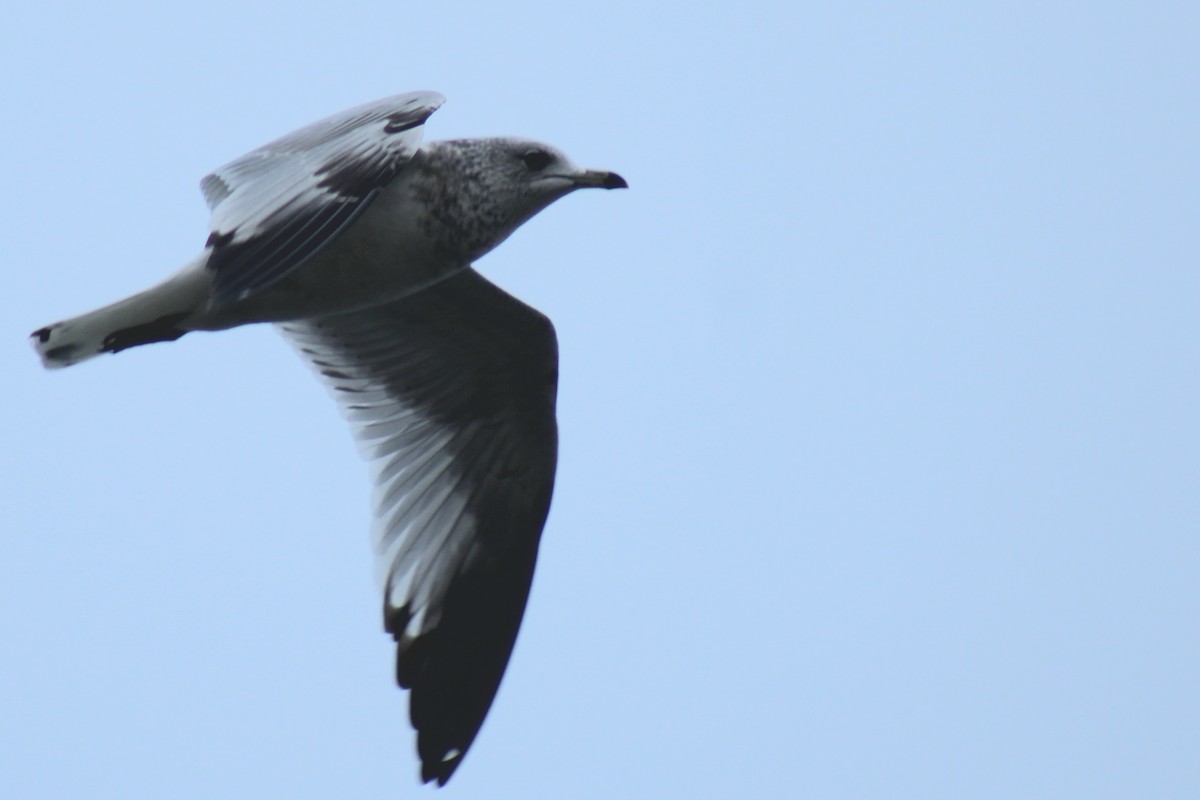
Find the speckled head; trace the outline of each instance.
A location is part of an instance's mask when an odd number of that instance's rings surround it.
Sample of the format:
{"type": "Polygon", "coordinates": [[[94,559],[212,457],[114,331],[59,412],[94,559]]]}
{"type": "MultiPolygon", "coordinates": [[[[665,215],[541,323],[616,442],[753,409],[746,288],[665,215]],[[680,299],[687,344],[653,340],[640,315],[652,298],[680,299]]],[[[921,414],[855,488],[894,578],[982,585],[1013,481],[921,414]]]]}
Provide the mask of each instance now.
{"type": "Polygon", "coordinates": [[[424,158],[414,185],[429,212],[422,226],[441,246],[467,262],[478,258],[498,245],[522,224],[554,201],[579,188],[627,188],[626,181],[614,172],[583,169],[577,166],[559,150],[541,143],[517,138],[451,139],[430,143],[423,147],[424,158]]]}

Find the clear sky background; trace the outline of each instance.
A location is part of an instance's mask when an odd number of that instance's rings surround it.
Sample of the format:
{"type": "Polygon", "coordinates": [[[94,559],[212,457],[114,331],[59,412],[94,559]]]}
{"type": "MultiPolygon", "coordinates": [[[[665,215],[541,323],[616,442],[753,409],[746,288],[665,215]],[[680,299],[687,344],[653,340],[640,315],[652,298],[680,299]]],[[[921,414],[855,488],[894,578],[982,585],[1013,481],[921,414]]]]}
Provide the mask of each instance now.
{"type": "Polygon", "coordinates": [[[467,798],[1194,798],[1200,795],[1200,155],[1200,13],[1194,3],[938,2],[812,4],[624,2],[298,4],[219,0],[202,3],[21,4],[8,11],[0,40],[4,106],[3,200],[3,576],[0,588],[0,777],[7,798],[392,798],[421,796],[405,697],[392,685],[392,646],[382,630],[368,542],[368,475],[329,396],[270,327],[195,336],[46,374],[24,340],[31,329],[144,289],[197,253],[208,231],[198,178],[231,158],[326,114],[399,91],[436,88],[450,99],[425,128],[429,138],[519,133],[561,146],[580,164],[620,171],[630,191],[577,193],[543,213],[480,263],[483,273],[555,320],[561,348],[559,479],[524,628],[491,716],[444,796],[467,798]]]}

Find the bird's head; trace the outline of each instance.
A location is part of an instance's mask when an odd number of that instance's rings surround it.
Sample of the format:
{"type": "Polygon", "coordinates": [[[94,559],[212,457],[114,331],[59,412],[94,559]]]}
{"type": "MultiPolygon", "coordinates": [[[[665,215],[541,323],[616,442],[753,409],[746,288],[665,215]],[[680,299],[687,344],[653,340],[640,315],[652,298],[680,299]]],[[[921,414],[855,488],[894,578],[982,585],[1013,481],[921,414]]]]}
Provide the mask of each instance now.
{"type": "Polygon", "coordinates": [[[449,140],[431,143],[424,148],[431,174],[437,177],[426,188],[433,193],[429,206],[437,223],[444,226],[468,261],[476,259],[499,244],[522,224],[559,198],[581,188],[627,188],[626,180],[614,172],[579,168],[557,148],[530,140],[506,137],[498,138],[449,140]]]}

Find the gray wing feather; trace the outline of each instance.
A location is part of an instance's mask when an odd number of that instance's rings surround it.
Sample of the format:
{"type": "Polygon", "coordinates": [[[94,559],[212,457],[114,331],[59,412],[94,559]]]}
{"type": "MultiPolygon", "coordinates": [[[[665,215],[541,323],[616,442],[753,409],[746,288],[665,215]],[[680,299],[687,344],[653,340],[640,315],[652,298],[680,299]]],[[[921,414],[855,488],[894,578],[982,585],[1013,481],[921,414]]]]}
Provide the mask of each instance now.
{"type": "Polygon", "coordinates": [[[214,171],[201,180],[201,190],[211,210],[208,268],[214,272],[213,292],[216,304],[223,305],[262,290],[307,261],[364,211],[379,190],[393,180],[419,148],[424,122],[445,100],[435,92],[411,92],[353,108],[284,136],[214,171]]]}
{"type": "Polygon", "coordinates": [[[522,617],[553,485],[557,446],[554,410],[557,381],[557,345],[549,320],[468,269],[416,295],[374,309],[279,326],[336,396],[375,475],[374,541],[384,589],[385,626],[398,642],[397,680],[411,691],[410,714],[417,731],[424,779],[445,783],[474,739],[503,675],[522,617]]]}

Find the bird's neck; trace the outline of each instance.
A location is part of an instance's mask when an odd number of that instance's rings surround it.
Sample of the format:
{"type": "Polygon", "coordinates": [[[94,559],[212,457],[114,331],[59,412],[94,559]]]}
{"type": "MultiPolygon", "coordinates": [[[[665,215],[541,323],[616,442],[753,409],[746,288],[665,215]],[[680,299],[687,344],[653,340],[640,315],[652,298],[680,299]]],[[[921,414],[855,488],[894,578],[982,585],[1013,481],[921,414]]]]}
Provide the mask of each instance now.
{"type": "Polygon", "coordinates": [[[416,171],[412,189],[426,210],[420,223],[422,228],[439,252],[454,260],[467,264],[485,254],[506,238],[523,220],[512,220],[491,189],[485,162],[471,140],[454,140],[432,143],[423,147],[419,155],[422,162],[416,171]]]}

